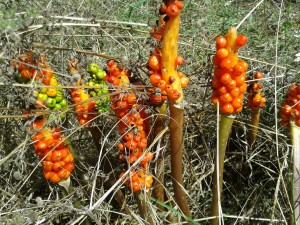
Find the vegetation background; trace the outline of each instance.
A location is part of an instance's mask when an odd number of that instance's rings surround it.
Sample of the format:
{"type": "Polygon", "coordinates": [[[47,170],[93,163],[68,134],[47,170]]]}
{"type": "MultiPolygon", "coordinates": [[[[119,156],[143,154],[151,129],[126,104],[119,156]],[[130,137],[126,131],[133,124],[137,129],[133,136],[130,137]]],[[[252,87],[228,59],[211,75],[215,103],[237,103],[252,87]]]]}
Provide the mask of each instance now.
{"type": "MultiPolygon", "coordinates": [[[[34,152],[31,139],[31,134],[26,131],[23,120],[19,117],[24,109],[31,105],[31,95],[34,87],[15,87],[15,73],[11,65],[11,60],[17,58],[20,49],[34,49],[47,54],[47,60],[58,76],[58,80],[65,86],[73,81],[67,71],[69,59],[76,57],[81,60],[81,73],[86,74],[85,69],[92,61],[105,68],[106,59],[88,54],[79,53],[78,50],[100,53],[119,59],[127,68],[131,69],[136,79],[147,85],[149,83],[145,68],[150,52],[155,44],[148,32],[155,26],[161,1],[157,0],[108,0],[22,1],[5,0],[0,2],[0,135],[0,224],[142,224],[132,193],[127,187],[120,185],[115,189],[109,189],[102,184],[109,176],[102,171],[96,176],[95,172],[98,162],[99,151],[87,129],[79,125],[74,115],[74,110],[69,113],[69,121],[63,125],[64,134],[68,136],[76,153],[76,168],[71,177],[73,191],[67,194],[63,187],[47,183],[42,174],[42,169],[34,152]],[[126,215],[113,198],[116,189],[121,189],[125,195],[126,206],[132,214],[126,215]],[[95,200],[103,199],[100,205],[92,211],[88,211],[93,181],[97,182],[95,200]],[[87,215],[89,219],[84,222],[79,219],[81,215],[87,215]]],[[[210,102],[212,70],[211,58],[215,51],[215,38],[219,35],[224,35],[229,27],[236,26],[244,19],[251,10],[255,9],[237,30],[249,37],[249,42],[239,53],[240,57],[249,63],[249,77],[256,71],[264,72],[263,90],[267,98],[267,106],[261,113],[260,129],[255,148],[251,150],[247,144],[247,137],[249,130],[250,109],[245,108],[235,121],[226,155],[222,207],[225,224],[287,224],[292,203],[288,200],[291,164],[290,159],[291,148],[289,133],[279,125],[279,111],[288,86],[293,82],[298,82],[300,73],[300,1],[280,1],[270,0],[260,1],[186,0],[184,9],[181,14],[182,20],[179,41],[179,52],[187,61],[181,70],[190,77],[190,83],[185,92],[185,96],[184,171],[185,186],[194,220],[201,224],[208,224],[212,194],[213,155],[216,149],[217,122],[217,112],[210,102]]],[[[119,163],[116,145],[119,137],[117,130],[112,128],[115,123],[115,118],[112,112],[99,115],[94,125],[103,134],[100,143],[107,151],[106,157],[110,160],[117,177],[123,166],[119,163]]],[[[169,199],[168,206],[178,210],[172,198],[168,148],[164,148],[164,154],[166,165],[166,188],[169,199]]],[[[162,225],[167,214],[156,209],[155,204],[150,204],[162,225]]],[[[176,215],[170,208],[168,213],[176,215]]]]}

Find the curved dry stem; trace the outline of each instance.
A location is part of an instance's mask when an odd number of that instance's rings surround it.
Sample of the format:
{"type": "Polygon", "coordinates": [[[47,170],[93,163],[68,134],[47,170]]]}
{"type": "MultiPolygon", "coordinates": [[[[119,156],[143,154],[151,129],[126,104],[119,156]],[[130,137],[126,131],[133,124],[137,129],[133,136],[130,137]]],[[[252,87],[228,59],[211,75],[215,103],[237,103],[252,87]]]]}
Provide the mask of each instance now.
{"type": "Polygon", "coordinates": [[[219,136],[218,147],[218,153],[215,158],[216,158],[215,167],[214,165],[213,182],[213,191],[212,210],[211,215],[217,217],[213,219],[212,218],[211,225],[219,225],[219,203],[221,198],[223,182],[223,177],[224,161],[226,148],[228,140],[231,130],[234,119],[234,117],[225,115],[221,115],[220,120],[219,136]]]}

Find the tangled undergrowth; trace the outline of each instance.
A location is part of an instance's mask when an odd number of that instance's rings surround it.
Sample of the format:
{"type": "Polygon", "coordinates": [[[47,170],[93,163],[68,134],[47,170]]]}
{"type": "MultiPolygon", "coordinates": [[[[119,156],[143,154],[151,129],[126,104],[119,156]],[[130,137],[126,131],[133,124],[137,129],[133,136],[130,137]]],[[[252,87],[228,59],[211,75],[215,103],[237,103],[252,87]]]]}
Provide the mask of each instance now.
{"type": "MultiPolygon", "coordinates": [[[[161,107],[167,98],[175,101],[181,96],[173,89],[170,95],[164,87],[173,83],[172,78],[165,84],[156,63],[161,57],[161,40],[165,24],[157,14],[176,16],[182,1],[167,8],[160,8],[161,0],[147,1],[76,1],[5,1],[0,3],[0,127],[0,224],[147,224],[139,203],[147,206],[155,225],[170,221],[174,224],[182,224],[185,218],[176,203],[172,186],[169,127],[170,116],[162,117],[164,111],[161,107]],[[159,185],[158,178],[162,170],[164,177],[164,203],[151,195],[159,185]],[[111,76],[117,69],[128,71],[123,77],[111,76]],[[154,123],[162,122],[161,132],[157,132],[154,123]],[[123,115],[133,113],[126,116],[132,121],[122,121],[123,115]],[[112,58],[116,64],[112,70],[113,65],[108,63],[112,58]],[[31,58],[23,59],[31,51],[31,58]],[[42,88],[46,85],[50,85],[47,90],[42,88]]],[[[289,200],[292,161],[291,157],[292,147],[288,131],[280,125],[280,110],[284,101],[283,123],[287,124],[291,115],[298,118],[297,110],[290,109],[299,101],[285,100],[287,91],[294,89],[290,85],[299,82],[300,1],[184,1],[184,7],[180,13],[181,21],[179,35],[177,65],[181,67],[178,73],[183,91],[184,119],[183,142],[183,181],[193,224],[209,224],[212,198],[214,159],[216,155],[219,118],[216,109],[210,102],[214,70],[212,59],[216,52],[215,39],[225,34],[230,27],[238,27],[238,32],[244,34],[248,39],[247,45],[239,50],[239,57],[248,64],[245,82],[254,86],[253,80],[258,79],[261,86],[253,91],[265,94],[251,102],[244,97],[244,108],[234,121],[227,146],[224,167],[222,201],[222,216],[224,224],[288,224],[293,203],[289,200]],[[251,129],[251,105],[263,99],[256,141],[250,145],[248,140],[251,129]],[[264,76],[254,76],[258,71],[264,76]]],[[[222,58],[227,51],[221,50],[218,54],[222,58]]]]}

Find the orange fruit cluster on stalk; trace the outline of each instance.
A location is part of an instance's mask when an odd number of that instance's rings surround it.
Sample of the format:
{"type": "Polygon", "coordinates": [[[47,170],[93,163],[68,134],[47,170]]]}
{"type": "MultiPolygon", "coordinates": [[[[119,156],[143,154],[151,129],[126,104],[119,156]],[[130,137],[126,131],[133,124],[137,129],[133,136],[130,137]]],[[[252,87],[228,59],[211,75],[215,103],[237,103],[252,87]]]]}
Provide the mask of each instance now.
{"type": "Polygon", "coordinates": [[[53,129],[47,128],[42,129],[41,132],[36,133],[32,138],[34,142],[34,147],[35,151],[39,158],[42,162],[44,173],[45,178],[53,183],[57,183],[68,178],[73,170],[74,168],[74,158],[70,151],[70,146],[65,143],[64,138],[59,127],[53,129]]]}
{"type": "Polygon", "coordinates": [[[300,126],[300,86],[298,83],[297,85],[293,84],[289,87],[289,88],[285,99],[282,104],[281,111],[281,124],[287,127],[289,127],[289,122],[291,121],[295,121],[296,125],[299,126],[300,126]]]}
{"type": "Polygon", "coordinates": [[[12,62],[13,67],[17,70],[19,71],[19,76],[18,78],[19,82],[24,83],[28,82],[28,81],[34,77],[35,77],[35,80],[42,80],[42,84],[48,85],[50,84],[50,80],[53,74],[53,71],[46,61],[46,56],[45,54],[41,54],[37,57],[38,55],[34,52],[29,50],[26,54],[21,52],[21,56],[18,59],[18,61],[14,60],[12,62]]]}
{"type": "MultiPolygon", "coordinates": [[[[34,79],[36,79],[32,82],[41,82],[41,84],[53,86],[57,86],[57,88],[53,87],[44,87],[37,89],[33,91],[33,96],[36,99],[35,104],[36,107],[44,109],[49,108],[47,109],[57,110],[61,109],[67,106],[67,102],[64,97],[62,88],[59,87],[60,85],[55,74],[53,74],[53,71],[46,61],[46,54],[41,54],[39,55],[32,51],[28,51],[27,53],[22,56],[18,58],[18,61],[14,60],[13,65],[14,68],[19,71],[18,82],[25,83],[30,82],[34,79]]],[[[61,119],[65,119],[65,114],[61,114],[61,119]]]]}
{"type": "Polygon", "coordinates": [[[247,90],[247,86],[245,82],[246,78],[246,73],[248,66],[246,62],[242,60],[238,60],[237,52],[239,48],[245,45],[247,41],[246,36],[240,35],[233,38],[236,40],[229,39],[230,33],[228,33],[228,36],[221,36],[217,37],[216,41],[216,45],[217,51],[213,58],[213,63],[215,67],[214,71],[214,75],[212,79],[213,90],[211,98],[212,103],[215,105],[219,102],[221,112],[225,114],[237,113],[242,111],[243,105],[243,98],[244,94],[247,90]]]}
{"type": "Polygon", "coordinates": [[[84,89],[77,89],[73,88],[72,90],[71,88],[71,95],[74,102],[76,104],[75,109],[77,114],[77,118],[80,124],[83,125],[90,125],[89,121],[93,119],[96,115],[97,114],[96,103],[95,101],[89,101],[88,100],[90,99],[90,94],[86,93],[84,89]],[[84,103],[81,102],[87,101],[88,101],[88,102],[84,103]]]}
{"type": "MultiPolygon", "coordinates": [[[[73,101],[76,105],[75,108],[77,116],[78,122],[82,125],[87,125],[87,126],[91,125],[90,120],[91,120],[95,117],[97,113],[97,109],[96,102],[94,101],[89,101],[90,97],[90,95],[87,90],[85,90],[82,88],[71,88],[71,96],[73,100],[73,101]]],[[[79,62],[75,59],[72,59],[68,68],[69,72],[73,75],[79,75],[78,73],[77,62],[79,62]]],[[[81,79],[78,79],[74,86],[76,86],[81,87],[85,85],[81,85],[81,79]]]]}
{"type": "MultiPolygon", "coordinates": [[[[171,84],[172,84],[176,78],[172,76],[170,76],[168,81],[165,81],[162,76],[161,69],[162,71],[161,64],[161,52],[157,47],[154,52],[150,55],[148,62],[149,71],[150,77],[150,83],[156,88],[154,89],[149,89],[150,94],[149,96],[151,100],[154,104],[158,104],[168,99],[172,100],[176,100],[180,97],[180,93],[175,89],[174,90],[171,84]]],[[[189,82],[189,78],[181,72],[179,71],[178,70],[177,74],[180,80],[181,86],[183,89],[187,86],[189,82]]],[[[183,65],[185,60],[181,56],[177,56],[175,64],[176,66],[180,66],[183,65]]]]}
{"type": "MultiPolygon", "coordinates": [[[[118,120],[118,129],[122,139],[117,146],[120,152],[120,160],[127,162],[127,166],[129,166],[139,159],[141,160],[138,166],[138,171],[132,170],[131,173],[131,177],[123,178],[125,183],[135,191],[147,189],[151,186],[153,179],[151,175],[148,175],[149,171],[149,163],[153,157],[153,153],[149,152],[145,152],[148,142],[147,138],[150,127],[150,122],[149,115],[144,108],[140,105],[141,101],[134,92],[129,90],[125,87],[129,85],[129,80],[128,76],[129,72],[117,66],[114,60],[107,61],[108,70],[107,68],[107,76],[106,80],[114,86],[115,92],[121,92],[110,96],[111,104],[111,108],[116,115],[118,120]]],[[[119,176],[122,177],[125,172],[124,172],[119,176]]]]}
{"type": "MultiPolygon", "coordinates": [[[[252,109],[259,108],[264,108],[265,106],[266,100],[263,93],[261,91],[263,85],[261,84],[256,81],[251,81],[253,82],[250,82],[247,89],[248,95],[248,101],[247,106],[252,109]]],[[[256,72],[253,78],[256,79],[261,79],[263,78],[263,74],[260,72],[256,72]]]]}
{"type": "MultiPolygon", "coordinates": [[[[156,47],[155,49],[149,57],[147,65],[148,66],[150,82],[155,88],[151,88],[147,91],[150,93],[149,96],[152,102],[157,105],[161,104],[165,100],[169,99],[174,101],[180,98],[181,94],[178,90],[174,89],[172,85],[175,82],[176,78],[175,76],[169,76],[167,81],[162,77],[162,52],[160,48],[156,47]]],[[[189,83],[189,79],[186,75],[179,71],[177,71],[178,67],[183,65],[186,62],[182,56],[177,55],[174,64],[176,71],[177,77],[180,81],[181,88],[185,88],[189,83]]],[[[165,29],[165,22],[161,19],[158,25],[159,29],[153,28],[151,31],[151,36],[157,39],[161,42],[163,33],[165,29]]],[[[167,12],[169,8],[179,7],[175,4],[182,5],[180,11],[183,7],[183,1],[170,1],[168,5],[163,4],[161,7],[160,12],[169,16],[167,12]]]]}

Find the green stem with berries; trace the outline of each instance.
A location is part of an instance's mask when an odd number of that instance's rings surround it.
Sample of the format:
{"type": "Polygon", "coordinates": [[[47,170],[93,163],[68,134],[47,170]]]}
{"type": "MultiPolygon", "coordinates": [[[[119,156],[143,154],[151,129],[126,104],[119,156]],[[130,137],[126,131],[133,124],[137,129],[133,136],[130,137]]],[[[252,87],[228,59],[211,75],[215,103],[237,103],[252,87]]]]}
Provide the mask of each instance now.
{"type": "Polygon", "coordinates": [[[234,115],[228,115],[222,114],[220,117],[220,123],[218,139],[218,153],[215,159],[213,178],[213,191],[212,210],[211,215],[217,218],[212,218],[211,225],[219,225],[219,215],[220,213],[219,208],[221,200],[223,183],[223,179],[224,161],[227,143],[231,130],[234,119],[234,115]]]}
{"type": "Polygon", "coordinates": [[[291,197],[293,205],[292,220],[294,225],[300,224],[300,172],[300,141],[299,143],[300,137],[300,127],[296,125],[294,121],[290,121],[290,130],[292,142],[293,149],[292,152],[292,161],[293,159],[292,168],[293,168],[292,173],[292,179],[291,186],[292,192],[291,197]]]}

